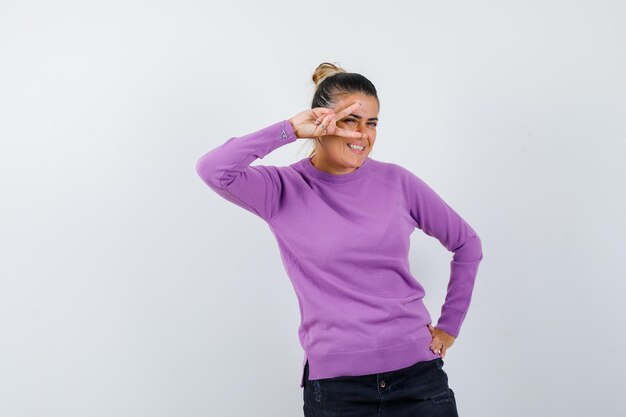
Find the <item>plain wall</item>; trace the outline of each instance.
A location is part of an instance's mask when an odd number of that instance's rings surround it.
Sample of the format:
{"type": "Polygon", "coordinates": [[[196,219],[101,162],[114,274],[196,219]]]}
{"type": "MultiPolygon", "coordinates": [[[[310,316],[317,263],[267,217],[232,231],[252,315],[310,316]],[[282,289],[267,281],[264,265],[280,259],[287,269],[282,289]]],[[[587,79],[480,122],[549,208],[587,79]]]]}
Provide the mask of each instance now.
{"type": "MultiPolygon", "coordinates": [[[[431,185],[480,234],[484,251],[469,311],[459,336],[445,357],[445,367],[462,417],[625,415],[626,343],[624,333],[626,198],[626,3],[619,1],[405,1],[291,2],[113,1],[2,1],[0,5],[0,414],[7,417],[297,416],[302,414],[302,391],[298,385],[303,354],[296,334],[300,320],[296,296],[283,267],[273,235],[262,220],[213,193],[196,174],[195,163],[201,155],[231,138],[255,131],[309,108],[313,92],[312,71],[323,61],[337,62],[349,71],[362,73],[376,85],[381,103],[378,138],[371,157],[404,165],[431,185]]],[[[451,253],[418,229],[411,237],[410,263],[415,276],[427,289],[426,304],[435,322],[445,297],[451,253]]],[[[302,140],[276,150],[257,163],[285,165],[307,156],[309,142],[302,140]]]]}

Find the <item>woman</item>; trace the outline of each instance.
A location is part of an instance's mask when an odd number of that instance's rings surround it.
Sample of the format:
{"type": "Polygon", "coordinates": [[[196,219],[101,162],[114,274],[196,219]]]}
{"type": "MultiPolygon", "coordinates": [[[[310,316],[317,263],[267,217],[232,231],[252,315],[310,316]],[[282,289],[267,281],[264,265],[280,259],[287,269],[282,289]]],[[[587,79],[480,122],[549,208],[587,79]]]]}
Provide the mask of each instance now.
{"type": "Polygon", "coordinates": [[[300,383],[303,393],[305,416],[457,416],[456,401],[443,368],[443,358],[457,336],[468,309],[482,251],[479,235],[444,200],[416,175],[397,164],[379,161],[368,157],[375,143],[379,109],[377,93],[372,83],[360,74],[349,73],[334,64],[321,63],[312,75],[316,88],[311,108],[252,133],[232,138],[198,159],[197,172],[206,184],[222,197],[262,218],[276,237],[283,263],[297,295],[301,316],[299,339],[305,353],[300,383]],[[416,228],[439,240],[449,251],[454,252],[446,298],[436,327],[422,301],[425,291],[408,269],[409,236],[416,228]],[[288,166],[250,165],[275,149],[300,139],[314,138],[314,149],[309,156],[288,166]]]}

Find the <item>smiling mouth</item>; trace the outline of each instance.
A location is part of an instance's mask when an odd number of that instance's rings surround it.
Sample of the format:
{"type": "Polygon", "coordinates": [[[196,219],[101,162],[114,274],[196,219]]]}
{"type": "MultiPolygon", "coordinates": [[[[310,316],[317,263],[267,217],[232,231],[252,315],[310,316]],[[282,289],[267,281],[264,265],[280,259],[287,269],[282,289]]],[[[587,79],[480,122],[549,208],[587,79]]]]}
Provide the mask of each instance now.
{"type": "Polygon", "coordinates": [[[357,154],[363,154],[365,151],[366,146],[359,145],[347,144],[346,146],[353,152],[357,154]]]}

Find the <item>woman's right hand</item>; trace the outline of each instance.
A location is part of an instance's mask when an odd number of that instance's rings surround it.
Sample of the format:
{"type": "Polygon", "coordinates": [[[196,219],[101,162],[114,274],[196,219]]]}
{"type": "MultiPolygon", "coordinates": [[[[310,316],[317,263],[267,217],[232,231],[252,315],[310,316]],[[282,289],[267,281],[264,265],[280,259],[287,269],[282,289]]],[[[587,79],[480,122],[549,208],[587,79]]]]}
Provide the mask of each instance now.
{"type": "Polygon", "coordinates": [[[361,105],[358,101],[345,108],[336,112],[332,109],[323,107],[319,107],[303,111],[288,119],[292,126],[297,138],[314,138],[327,135],[332,135],[356,138],[362,138],[362,133],[341,128],[336,126],[336,122],[344,118],[361,105]]]}

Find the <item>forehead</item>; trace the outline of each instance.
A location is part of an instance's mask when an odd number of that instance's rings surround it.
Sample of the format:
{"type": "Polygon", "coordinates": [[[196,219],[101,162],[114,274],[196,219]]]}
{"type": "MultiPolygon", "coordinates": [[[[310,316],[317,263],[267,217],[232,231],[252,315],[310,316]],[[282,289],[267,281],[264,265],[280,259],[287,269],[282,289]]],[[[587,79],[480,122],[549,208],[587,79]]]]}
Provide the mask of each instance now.
{"type": "Polygon", "coordinates": [[[359,101],[363,104],[352,111],[352,113],[366,118],[372,117],[376,117],[378,114],[378,104],[376,98],[372,96],[359,93],[355,93],[343,96],[342,96],[335,106],[335,110],[341,110],[347,107],[357,101],[359,101]]]}

